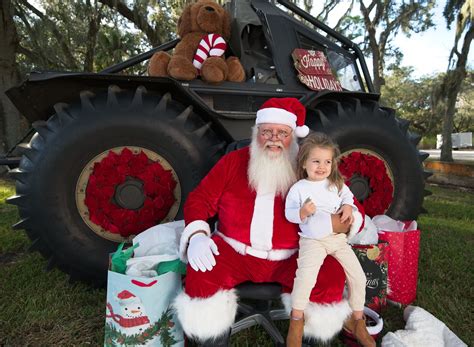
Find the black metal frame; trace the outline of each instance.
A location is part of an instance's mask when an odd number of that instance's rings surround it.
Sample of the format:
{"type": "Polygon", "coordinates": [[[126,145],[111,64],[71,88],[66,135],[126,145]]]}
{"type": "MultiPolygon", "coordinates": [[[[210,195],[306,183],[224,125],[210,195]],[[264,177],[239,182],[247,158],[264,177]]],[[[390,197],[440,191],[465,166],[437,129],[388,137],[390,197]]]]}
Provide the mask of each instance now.
{"type": "Polygon", "coordinates": [[[153,54],[159,51],[166,51],[174,48],[180,41],[180,39],[176,39],[169,42],[165,43],[150,50],[146,52],[142,53],[123,62],[116,64],[98,72],[102,74],[115,73],[122,71],[127,68],[131,67],[151,58],[153,54]]]}
{"type": "MultiPolygon", "coordinates": [[[[218,95],[229,100],[236,96],[247,96],[249,105],[257,106],[255,100],[259,98],[275,96],[300,98],[305,105],[309,105],[317,97],[348,93],[359,98],[378,98],[373,92],[373,85],[363,55],[357,45],[301,9],[285,0],[277,0],[277,2],[338,41],[340,46],[320,34],[313,29],[287,15],[282,17],[283,11],[267,1],[251,0],[252,5],[269,35],[274,31],[277,36],[280,31],[279,23],[284,23],[292,32],[288,37],[292,42],[278,42],[278,46],[275,50],[275,58],[281,64],[275,68],[282,76],[280,84],[270,84],[245,82],[241,83],[225,82],[217,86],[204,83],[199,80],[185,82],[172,79],[133,75],[117,74],[150,58],[155,52],[171,50],[180,42],[178,38],[129,59],[104,69],[98,73],[32,73],[21,86],[10,89],[6,93],[18,109],[31,122],[38,120],[45,120],[54,113],[53,105],[59,102],[72,102],[81,90],[89,90],[95,93],[104,92],[108,85],[115,84],[122,88],[135,88],[143,84],[147,89],[159,92],[168,91],[172,93],[174,98],[186,104],[193,104],[198,110],[202,117],[210,121],[227,142],[241,139],[238,134],[249,128],[249,117],[233,117],[223,112],[215,110],[207,106],[201,97],[206,96],[218,95]],[[359,63],[360,67],[355,67],[360,78],[361,69],[369,92],[331,92],[325,91],[313,92],[298,82],[292,71],[292,63],[287,55],[298,41],[297,33],[301,33],[331,50],[342,53],[359,63]],[[226,120],[237,120],[231,124],[237,130],[233,134],[228,124],[221,123],[226,120]],[[286,53],[281,53],[283,47],[286,53]]],[[[12,154],[13,148],[1,161],[10,165],[18,164],[18,158],[7,157],[12,154]]],[[[269,41],[269,45],[275,44],[269,41]]]]}
{"type": "Polygon", "coordinates": [[[277,0],[278,3],[287,8],[293,12],[306,20],[322,31],[333,37],[342,43],[344,48],[348,49],[352,49],[355,53],[358,59],[361,66],[362,70],[369,92],[374,92],[373,84],[362,52],[358,46],[355,43],[331,28],[306,12],[299,8],[295,5],[285,0],[277,0]]]}

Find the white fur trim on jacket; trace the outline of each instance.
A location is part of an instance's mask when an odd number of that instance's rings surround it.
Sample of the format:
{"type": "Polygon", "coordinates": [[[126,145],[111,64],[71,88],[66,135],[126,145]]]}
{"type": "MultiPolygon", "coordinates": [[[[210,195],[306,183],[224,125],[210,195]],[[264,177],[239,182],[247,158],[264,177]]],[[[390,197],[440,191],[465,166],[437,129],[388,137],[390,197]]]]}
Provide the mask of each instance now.
{"type": "MultiPolygon", "coordinates": [[[[304,312],[305,321],[304,332],[305,337],[315,338],[321,341],[326,342],[330,340],[342,329],[344,321],[349,317],[352,312],[346,299],[332,304],[319,304],[312,302],[309,303],[304,312]]],[[[285,308],[290,315],[291,310],[291,295],[286,293],[281,296],[285,308]]]]}
{"type": "Polygon", "coordinates": [[[297,249],[278,249],[266,251],[256,249],[249,246],[241,242],[226,236],[220,232],[215,232],[219,236],[228,244],[238,253],[244,255],[249,255],[254,256],[261,259],[265,259],[275,261],[287,259],[297,252],[297,249]]]}
{"type": "Polygon", "coordinates": [[[347,238],[349,240],[359,232],[360,228],[362,225],[363,219],[361,213],[357,211],[353,211],[353,214],[354,220],[350,228],[347,238]]]}
{"type": "Polygon", "coordinates": [[[195,220],[186,226],[184,229],[180,239],[179,250],[179,254],[180,258],[183,262],[187,263],[187,257],[186,253],[188,245],[189,237],[195,232],[199,230],[204,230],[209,237],[211,233],[209,224],[205,221],[201,220],[195,220]]]}
{"type": "Polygon", "coordinates": [[[237,311],[237,297],[235,289],[223,290],[219,291],[210,297],[204,298],[192,298],[183,292],[180,293],[173,302],[173,308],[177,311],[177,316],[182,326],[184,331],[187,336],[202,341],[219,337],[228,331],[234,322],[237,311]]]}
{"type": "Polygon", "coordinates": [[[257,191],[257,193],[254,205],[254,209],[250,227],[250,242],[251,246],[260,249],[267,250],[267,251],[272,249],[273,228],[275,192],[267,193],[262,193],[257,191]]]}

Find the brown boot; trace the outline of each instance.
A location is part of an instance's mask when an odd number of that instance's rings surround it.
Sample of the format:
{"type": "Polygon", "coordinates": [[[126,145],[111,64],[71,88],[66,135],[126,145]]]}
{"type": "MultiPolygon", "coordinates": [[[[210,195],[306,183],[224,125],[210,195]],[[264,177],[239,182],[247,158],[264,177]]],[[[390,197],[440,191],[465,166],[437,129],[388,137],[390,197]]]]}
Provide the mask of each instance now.
{"type": "Polygon", "coordinates": [[[352,317],[344,323],[344,329],[345,329],[352,333],[352,334],[362,346],[367,347],[375,347],[376,345],[375,341],[372,337],[368,332],[366,325],[365,319],[360,319],[356,320],[352,317]]]}
{"type": "Polygon", "coordinates": [[[302,345],[302,340],[304,329],[304,319],[295,320],[295,319],[290,318],[290,323],[287,337],[286,342],[286,346],[289,347],[301,347],[302,345]]]}

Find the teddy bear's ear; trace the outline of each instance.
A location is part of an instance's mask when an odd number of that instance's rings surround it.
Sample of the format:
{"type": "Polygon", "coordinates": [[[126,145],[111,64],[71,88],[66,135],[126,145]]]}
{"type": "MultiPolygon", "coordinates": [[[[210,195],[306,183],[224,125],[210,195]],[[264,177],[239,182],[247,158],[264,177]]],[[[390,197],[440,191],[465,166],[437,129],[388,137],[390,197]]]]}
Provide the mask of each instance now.
{"type": "Polygon", "coordinates": [[[225,9],[223,19],[222,36],[223,36],[225,40],[229,40],[231,35],[231,17],[228,11],[226,10],[225,9]]]}
{"type": "Polygon", "coordinates": [[[177,26],[178,30],[178,35],[182,38],[188,33],[192,31],[191,12],[191,10],[192,4],[190,4],[186,6],[178,20],[177,26]]]}

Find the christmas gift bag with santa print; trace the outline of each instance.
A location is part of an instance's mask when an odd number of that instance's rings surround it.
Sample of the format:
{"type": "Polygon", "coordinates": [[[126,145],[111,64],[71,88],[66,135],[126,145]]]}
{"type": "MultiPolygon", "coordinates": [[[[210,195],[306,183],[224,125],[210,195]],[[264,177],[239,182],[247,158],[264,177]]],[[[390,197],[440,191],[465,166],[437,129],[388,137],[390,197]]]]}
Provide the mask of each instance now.
{"type": "MultiPolygon", "coordinates": [[[[379,229],[379,239],[389,242],[390,253],[388,257],[389,270],[388,272],[389,288],[388,299],[403,304],[410,304],[415,300],[416,296],[418,273],[419,244],[420,242],[420,230],[417,229],[416,222],[409,221],[407,222],[397,222],[401,225],[400,230],[391,231],[379,229]]],[[[373,221],[376,222],[375,216],[373,221]]]]}
{"type": "Polygon", "coordinates": [[[387,258],[389,250],[387,242],[379,242],[378,244],[368,245],[351,245],[363,269],[366,276],[366,297],[365,306],[379,313],[386,304],[387,294],[387,280],[388,268],[387,258]]]}
{"type": "Polygon", "coordinates": [[[136,277],[109,271],[108,278],[105,331],[104,346],[129,346],[134,345],[157,346],[184,346],[183,332],[171,308],[171,302],[181,290],[181,274],[174,272],[168,272],[162,275],[153,277],[136,277]]]}

